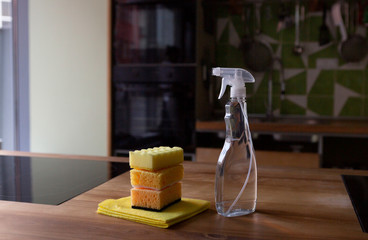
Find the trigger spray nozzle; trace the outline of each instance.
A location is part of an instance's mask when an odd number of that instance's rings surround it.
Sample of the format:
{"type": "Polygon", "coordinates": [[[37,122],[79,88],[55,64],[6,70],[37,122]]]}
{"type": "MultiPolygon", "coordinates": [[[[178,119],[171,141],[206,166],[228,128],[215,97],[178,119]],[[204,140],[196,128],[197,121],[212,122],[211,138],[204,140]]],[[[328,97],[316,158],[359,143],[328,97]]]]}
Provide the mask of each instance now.
{"type": "Polygon", "coordinates": [[[220,93],[218,98],[220,99],[223,95],[225,92],[227,86],[231,87],[230,97],[236,97],[234,98],[241,97],[245,97],[246,95],[245,83],[249,82],[251,83],[255,82],[255,80],[253,76],[247,71],[243,69],[237,68],[222,68],[218,67],[212,69],[212,75],[222,77],[222,81],[220,93]]]}

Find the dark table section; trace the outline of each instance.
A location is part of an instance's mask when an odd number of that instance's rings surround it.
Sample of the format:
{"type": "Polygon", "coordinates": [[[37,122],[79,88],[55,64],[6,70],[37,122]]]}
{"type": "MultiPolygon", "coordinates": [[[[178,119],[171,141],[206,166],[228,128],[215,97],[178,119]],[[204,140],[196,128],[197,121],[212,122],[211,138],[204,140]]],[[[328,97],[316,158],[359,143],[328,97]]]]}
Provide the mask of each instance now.
{"type": "Polygon", "coordinates": [[[342,178],[350,198],[356,214],[357,216],[363,231],[366,232],[368,231],[368,204],[367,206],[368,200],[368,176],[346,175],[342,175],[342,178]]]}
{"type": "Polygon", "coordinates": [[[0,200],[57,205],[62,203],[105,182],[123,172],[129,170],[129,163],[120,163],[115,167],[111,162],[92,160],[83,160],[58,158],[36,157],[6,156],[0,156],[0,200]]]}

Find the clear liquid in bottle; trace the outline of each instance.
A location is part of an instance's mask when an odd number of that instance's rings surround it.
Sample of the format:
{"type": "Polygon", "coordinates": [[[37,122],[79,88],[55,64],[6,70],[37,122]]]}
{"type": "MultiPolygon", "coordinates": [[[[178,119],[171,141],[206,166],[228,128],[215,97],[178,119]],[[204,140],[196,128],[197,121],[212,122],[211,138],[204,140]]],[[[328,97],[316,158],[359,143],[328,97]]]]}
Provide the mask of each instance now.
{"type": "Polygon", "coordinates": [[[232,217],[250,214],[254,212],[256,207],[257,191],[257,172],[256,161],[247,118],[245,98],[233,98],[225,106],[226,112],[225,116],[226,130],[226,139],[221,153],[218,160],[216,172],[215,193],[216,207],[218,214],[228,217],[232,217]]]}

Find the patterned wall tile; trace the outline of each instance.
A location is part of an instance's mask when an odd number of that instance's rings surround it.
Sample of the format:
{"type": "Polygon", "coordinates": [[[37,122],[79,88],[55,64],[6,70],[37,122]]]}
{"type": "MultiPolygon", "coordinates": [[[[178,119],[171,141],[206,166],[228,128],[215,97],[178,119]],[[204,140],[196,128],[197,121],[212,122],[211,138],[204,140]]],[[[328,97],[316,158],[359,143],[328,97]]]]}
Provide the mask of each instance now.
{"type": "Polygon", "coordinates": [[[363,111],[363,99],[358,97],[350,97],[345,103],[345,104],[340,113],[339,116],[348,117],[356,117],[363,116],[364,112],[363,111]]]}
{"type": "Polygon", "coordinates": [[[321,95],[323,96],[330,95],[332,96],[334,92],[334,86],[335,70],[322,70],[318,76],[314,84],[309,92],[309,96],[314,95],[314,97],[321,95]]]}
{"type": "Polygon", "coordinates": [[[216,65],[223,67],[233,67],[244,68],[243,54],[242,53],[239,49],[233,46],[226,44],[228,45],[223,44],[219,44],[216,49],[216,53],[215,55],[216,61],[216,65]]]}
{"type": "Polygon", "coordinates": [[[363,99],[363,115],[364,117],[368,117],[368,97],[365,96],[363,99]]]}
{"type": "Polygon", "coordinates": [[[248,113],[254,113],[255,111],[255,99],[253,98],[249,98],[248,96],[247,101],[247,109],[248,113]]]}
{"type": "Polygon", "coordinates": [[[318,96],[308,96],[308,101],[307,106],[308,104],[308,109],[321,116],[333,116],[333,97],[331,96],[324,97],[318,96]]]}
{"type": "MultiPolygon", "coordinates": [[[[280,31],[280,33],[281,39],[283,43],[292,44],[294,44],[296,39],[296,27],[294,23],[293,25],[280,31]]],[[[300,21],[299,24],[299,41],[308,41],[309,21],[307,20],[305,21],[300,21]]]]}
{"type": "Polygon", "coordinates": [[[275,70],[273,71],[272,72],[272,94],[275,96],[279,97],[281,92],[280,74],[280,72],[276,70],[275,70]]]}
{"type": "MultiPolygon", "coordinates": [[[[270,79],[270,72],[265,72],[262,79],[258,79],[255,81],[262,81],[260,82],[257,90],[255,93],[255,95],[262,94],[268,94],[268,82],[270,79]]],[[[271,77],[272,85],[272,93],[279,96],[279,95],[281,91],[280,82],[280,72],[275,70],[273,71],[272,72],[272,79],[271,77]]]]}
{"type": "Polygon", "coordinates": [[[307,69],[307,84],[306,82],[307,86],[306,86],[307,88],[307,93],[309,93],[314,84],[318,77],[321,71],[321,69],[309,69],[311,68],[307,69]]]}
{"type": "Polygon", "coordinates": [[[309,55],[308,63],[308,67],[311,68],[316,68],[317,66],[316,61],[317,63],[317,59],[324,58],[332,59],[336,58],[335,59],[339,57],[339,55],[336,44],[331,44],[326,47],[327,48],[322,48],[321,50],[309,55]]]}
{"type": "Polygon", "coordinates": [[[232,23],[236,31],[239,35],[241,37],[245,35],[246,34],[245,27],[245,21],[242,17],[241,15],[232,15],[231,17],[230,15],[230,20],[232,23]]]}
{"type": "Polygon", "coordinates": [[[290,44],[283,44],[282,47],[282,59],[284,66],[284,68],[303,68],[305,67],[301,57],[294,54],[293,52],[294,44],[288,43],[290,44]]]}
{"type": "Polygon", "coordinates": [[[285,95],[285,98],[290,101],[305,109],[307,109],[307,96],[305,95],[285,95]]]}
{"type": "Polygon", "coordinates": [[[363,94],[366,96],[368,96],[368,70],[364,70],[366,71],[363,71],[364,75],[364,80],[362,88],[363,88],[363,94]]]}
{"type": "Polygon", "coordinates": [[[246,89],[246,93],[248,98],[252,96],[255,90],[254,91],[255,87],[255,84],[253,83],[248,83],[245,85],[246,89]]]}
{"type": "Polygon", "coordinates": [[[281,101],[281,106],[280,113],[284,115],[305,115],[306,111],[306,109],[302,107],[287,99],[281,101]]]}
{"type": "Polygon", "coordinates": [[[226,44],[226,46],[229,42],[229,22],[227,18],[222,18],[217,20],[217,43],[220,44],[226,44]]]}
{"type": "Polygon", "coordinates": [[[273,95],[272,100],[272,110],[275,111],[280,109],[281,107],[281,103],[282,101],[280,95],[273,95]]]}
{"type": "Polygon", "coordinates": [[[336,73],[336,82],[360,94],[363,94],[364,72],[360,70],[337,70],[336,73]]]}
{"type": "MultiPolygon", "coordinates": [[[[338,116],[341,115],[341,112],[344,107],[345,106],[347,101],[352,97],[356,98],[360,98],[361,96],[360,94],[344,86],[337,82],[336,82],[334,86],[334,116],[338,116]]],[[[360,116],[361,114],[357,115],[360,116]]]]}
{"type": "Polygon", "coordinates": [[[304,71],[292,77],[285,80],[285,92],[287,95],[292,94],[306,94],[306,78],[307,76],[306,71],[304,71]]]}
{"type": "MultiPolygon", "coordinates": [[[[306,19],[300,22],[300,40],[305,52],[300,56],[296,56],[292,51],[295,39],[295,25],[291,25],[277,32],[280,12],[286,9],[294,18],[294,2],[285,2],[266,0],[261,8],[261,27],[262,39],[270,45],[275,57],[282,58],[285,74],[286,96],[281,100],[280,89],[280,72],[275,70],[272,74],[273,81],[272,100],[272,108],[274,112],[283,115],[290,115],[320,117],[368,117],[368,56],[359,63],[346,63],[341,57],[339,51],[339,43],[333,40],[327,45],[319,46],[319,30],[322,23],[322,9],[310,13],[306,7],[306,19]]],[[[236,67],[245,68],[242,51],[239,43],[249,28],[249,33],[254,33],[256,26],[254,4],[247,4],[244,10],[244,17],[239,12],[235,14],[225,5],[219,5],[217,12],[217,43],[215,57],[216,65],[226,67],[236,67]]],[[[256,83],[247,87],[249,113],[265,114],[267,109],[268,78],[270,73],[268,71],[255,73],[256,83]]],[[[274,68],[278,69],[277,63],[274,68]]]]}
{"type": "Polygon", "coordinates": [[[322,17],[320,16],[312,16],[307,19],[308,23],[309,22],[308,26],[309,28],[309,33],[308,31],[309,36],[308,37],[308,41],[312,41],[317,42],[319,41],[319,34],[320,36],[319,26],[323,25],[322,24],[322,17]]]}
{"type": "MultiPolygon", "coordinates": [[[[259,114],[265,114],[267,109],[266,107],[267,105],[267,95],[258,95],[255,97],[249,98],[247,101],[249,106],[251,105],[254,112],[252,113],[259,114]]],[[[249,108],[248,111],[250,111],[249,108]]]]}
{"type": "Polygon", "coordinates": [[[281,38],[280,32],[277,31],[278,20],[279,10],[279,4],[276,2],[269,2],[271,3],[262,5],[261,12],[261,23],[260,28],[261,26],[261,32],[267,35],[276,40],[280,40],[281,38]]]}

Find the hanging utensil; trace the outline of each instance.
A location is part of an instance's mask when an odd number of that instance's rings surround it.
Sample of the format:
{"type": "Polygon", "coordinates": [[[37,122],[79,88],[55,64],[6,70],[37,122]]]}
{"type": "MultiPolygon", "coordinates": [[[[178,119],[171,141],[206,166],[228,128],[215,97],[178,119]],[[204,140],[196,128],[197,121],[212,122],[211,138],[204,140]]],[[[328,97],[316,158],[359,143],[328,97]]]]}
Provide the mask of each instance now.
{"type": "Polygon", "coordinates": [[[341,48],[342,42],[346,41],[347,39],[347,35],[345,27],[342,19],[341,12],[341,6],[339,2],[336,2],[336,3],[332,5],[331,12],[334,24],[338,27],[340,32],[341,38],[341,40],[339,44],[338,49],[341,55],[341,48]]]}
{"type": "MultiPolygon", "coordinates": [[[[260,13],[261,3],[257,2],[255,5],[256,29],[256,33],[253,39],[249,40],[249,38],[245,38],[242,42],[242,46],[244,61],[245,65],[251,70],[257,72],[262,72],[270,69],[272,62],[273,57],[272,50],[268,43],[264,42],[261,38],[261,30],[260,13]]],[[[248,22],[244,24],[248,24],[248,22]]]]}
{"type": "Polygon", "coordinates": [[[245,51],[249,50],[254,39],[253,38],[249,27],[250,19],[250,9],[245,6],[244,7],[242,15],[242,21],[244,25],[244,35],[242,38],[241,46],[243,51],[245,51]]]}
{"type": "Polygon", "coordinates": [[[303,53],[303,48],[300,43],[300,31],[299,27],[300,15],[299,17],[300,11],[300,7],[299,0],[296,2],[295,9],[295,41],[293,51],[294,54],[299,56],[300,55],[303,53]]]}
{"type": "Polygon", "coordinates": [[[323,5],[323,12],[322,25],[320,26],[319,39],[319,45],[321,46],[325,45],[330,42],[330,35],[329,30],[326,24],[326,19],[327,7],[325,2],[323,5]]]}
{"type": "MultiPolygon", "coordinates": [[[[339,51],[342,58],[347,62],[358,62],[362,60],[367,54],[368,50],[368,45],[366,39],[360,35],[354,33],[347,36],[346,30],[341,16],[341,8],[340,3],[336,2],[332,7],[332,14],[335,24],[339,27],[341,36],[341,42],[339,45],[339,51]]],[[[355,23],[357,20],[352,21],[355,23]]]]}
{"type": "Polygon", "coordinates": [[[366,4],[362,6],[364,10],[363,11],[362,21],[366,27],[367,25],[368,27],[368,4],[364,3],[366,4]]]}

